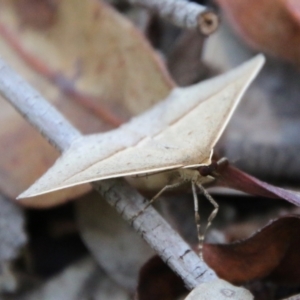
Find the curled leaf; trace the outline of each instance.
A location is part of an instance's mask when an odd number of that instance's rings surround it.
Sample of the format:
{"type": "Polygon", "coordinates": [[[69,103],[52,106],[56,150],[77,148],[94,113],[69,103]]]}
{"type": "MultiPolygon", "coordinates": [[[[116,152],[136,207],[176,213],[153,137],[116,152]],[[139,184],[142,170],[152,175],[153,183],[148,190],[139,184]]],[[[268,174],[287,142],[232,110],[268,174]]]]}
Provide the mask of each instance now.
{"type": "Polygon", "coordinates": [[[227,18],[235,30],[240,36],[243,39],[256,49],[293,62],[299,66],[300,62],[299,46],[300,44],[300,34],[299,1],[295,0],[263,0],[259,1],[243,0],[217,0],[223,10],[227,18]]]}
{"type": "Polygon", "coordinates": [[[159,300],[172,300],[184,293],[188,291],[185,289],[182,279],[173,272],[171,270],[158,256],[154,256],[141,268],[139,276],[139,280],[137,289],[136,293],[139,300],[150,300],[154,299],[159,300]]]}
{"type": "Polygon", "coordinates": [[[218,244],[206,244],[204,248],[204,258],[208,265],[215,270],[219,277],[235,284],[242,284],[252,280],[267,279],[280,284],[300,284],[300,271],[298,267],[300,262],[299,252],[300,250],[300,239],[299,235],[300,225],[300,216],[285,216],[272,222],[248,239],[238,242],[226,245],[218,244]]]}
{"type": "MultiPolygon", "coordinates": [[[[249,238],[242,241],[229,244],[204,244],[204,259],[209,266],[215,270],[219,277],[232,284],[242,285],[255,280],[266,281],[288,286],[300,284],[300,268],[299,270],[300,258],[299,254],[300,248],[300,238],[299,234],[300,226],[300,217],[297,215],[291,215],[276,219],[249,238]]],[[[159,257],[154,257],[141,269],[137,293],[140,300],[153,299],[171,299],[184,293],[184,284],[164,263],[159,257]],[[164,292],[159,293],[160,289],[164,292]]],[[[215,283],[211,282],[207,286],[203,286],[204,293],[213,293],[213,287],[215,283]]],[[[217,281],[215,287],[221,287],[229,283],[222,281],[217,281]]],[[[249,293],[242,289],[241,292],[250,297],[249,293]]],[[[214,296],[206,299],[223,299],[214,296]]],[[[248,299],[243,297],[239,299],[248,299]]],[[[201,286],[198,287],[202,290],[201,286]]]]}
{"type": "Polygon", "coordinates": [[[235,189],[254,195],[272,198],[283,199],[297,206],[300,206],[300,193],[275,186],[262,181],[228,164],[220,172],[220,176],[217,180],[216,185],[226,186],[235,189]]]}

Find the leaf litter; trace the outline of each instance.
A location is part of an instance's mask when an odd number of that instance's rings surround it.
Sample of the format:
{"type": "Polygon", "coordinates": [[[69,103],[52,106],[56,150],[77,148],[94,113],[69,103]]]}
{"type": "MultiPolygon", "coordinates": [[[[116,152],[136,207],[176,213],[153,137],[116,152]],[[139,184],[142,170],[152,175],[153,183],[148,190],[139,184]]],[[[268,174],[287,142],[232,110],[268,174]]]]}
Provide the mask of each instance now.
{"type": "MultiPolygon", "coordinates": [[[[156,52],[150,47],[147,41],[126,18],[102,1],[68,1],[58,2],[22,0],[14,1],[0,0],[0,42],[1,56],[30,83],[38,90],[53,104],[83,133],[92,133],[112,129],[112,125],[105,122],[97,115],[97,110],[112,111],[119,122],[145,110],[167,95],[172,88],[173,84],[156,52]],[[37,25],[44,21],[43,26],[37,25]],[[120,49],[112,52],[111,49],[120,49]],[[45,14],[50,15],[46,19],[45,14]]],[[[1,98],[0,139],[0,150],[2,154],[0,158],[0,186],[2,191],[11,198],[15,197],[49,168],[57,157],[57,152],[1,98]]],[[[90,189],[88,185],[36,198],[34,202],[26,201],[27,206],[47,207],[59,204],[86,192],[90,189]]]]}
{"type": "MultiPolygon", "coordinates": [[[[265,246],[263,244],[264,240],[262,238],[262,242],[261,245],[262,243],[261,247],[265,246]]],[[[161,98],[157,97],[157,100],[164,98],[163,97],[159,97],[161,98]]],[[[284,228],[285,227],[283,223],[281,223],[281,226],[284,228]]],[[[33,202],[33,205],[35,205],[37,204],[37,202],[33,202]],[[36,204],[34,204],[34,203],[35,203],[36,204]]],[[[52,163],[50,162],[47,164],[49,165],[52,163]]],[[[271,232],[271,237],[273,235],[271,232]]],[[[51,25],[52,20],[50,23],[51,25]]],[[[170,86],[169,89],[170,91],[170,86]]],[[[25,0],[24,2],[26,2],[25,0]]],[[[129,113],[128,115],[130,115],[129,113]]],[[[23,19],[23,21],[24,21],[24,20],[23,19]]],[[[31,23],[31,25],[32,25],[32,24],[31,23]]],[[[46,23],[46,25],[47,25],[47,24],[46,23]]],[[[53,160],[52,159],[52,161],[53,161],[53,160]]],[[[44,170],[45,170],[45,169],[44,168],[44,170]]],[[[41,173],[42,173],[42,172],[41,171],[41,173]]],[[[31,180],[32,182],[32,179],[31,180]]],[[[28,183],[27,184],[28,186],[28,183]]],[[[23,186],[23,188],[24,188],[24,187],[23,186]]],[[[35,201],[36,201],[36,200],[35,199],[35,201]]],[[[287,227],[288,227],[288,226],[287,225],[287,227]]],[[[291,269],[290,268],[290,270],[291,270],[291,269]]]]}

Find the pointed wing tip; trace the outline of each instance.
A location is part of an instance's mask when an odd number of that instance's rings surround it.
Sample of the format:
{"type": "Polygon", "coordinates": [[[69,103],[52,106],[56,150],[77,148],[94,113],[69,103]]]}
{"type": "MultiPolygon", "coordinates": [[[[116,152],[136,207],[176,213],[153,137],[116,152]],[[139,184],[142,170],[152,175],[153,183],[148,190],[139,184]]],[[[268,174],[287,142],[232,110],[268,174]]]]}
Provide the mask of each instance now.
{"type": "Polygon", "coordinates": [[[52,188],[39,188],[34,184],[33,184],[26,190],[20,194],[16,197],[16,200],[22,200],[22,199],[34,197],[38,196],[52,192],[62,189],[63,188],[58,187],[52,188]]]}
{"type": "MultiPolygon", "coordinates": [[[[242,64],[240,66],[240,69],[246,70],[250,71],[252,74],[253,75],[249,77],[253,80],[254,79],[263,66],[266,60],[265,56],[261,53],[246,61],[242,64]]],[[[239,69],[239,68],[235,68],[238,69],[239,69]]],[[[233,71],[235,70],[234,68],[233,71]]]]}
{"type": "Polygon", "coordinates": [[[265,55],[262,53],[260,53],[258,54],[253,58],[259,60],[263,62],[265,62],[266,58],[265,60],[265,55]]]}
{"type": "Polygon", "coordinates": [[[261,53],[257,55],[253,58],[255,59],[259,62],[257,63],[261,65],[261,66],[265,63],[266,59],[264,54],[261,53]]]}
{"type": "Polygon", "coordinates": [[[258,54],[249,60],[245,61],[240,67],[233,69],[233,73],[235,70],[239,70],[237,71],[240,72],[242,71],[242,73],[246,71],[246,73],[248,72],[247,78],[246,79],[246,83],[244,86],[244,92],[245,92],[253,80],[255,79],[262,68],[266,60],[265,56],[264,55],[260,53],[261,54],[258,54]]]}
{"type": "Polygon", "coordinates": [[[30,192],[30,189],[27,189],[16,197],[16,200],[21,200],[27,198],[33,197],[43,194],[48,192],[39,192],[33,193],[35,192],[30,192]]]}
{"type": "Polygon", "coordinates": [[[252,58],[249,62],[249,63],[254,64],[257,69],[258,72],[261,69],[264,64],[266,60],[265,56],[261,53],[259,54],[258,54],[252,58]]]}

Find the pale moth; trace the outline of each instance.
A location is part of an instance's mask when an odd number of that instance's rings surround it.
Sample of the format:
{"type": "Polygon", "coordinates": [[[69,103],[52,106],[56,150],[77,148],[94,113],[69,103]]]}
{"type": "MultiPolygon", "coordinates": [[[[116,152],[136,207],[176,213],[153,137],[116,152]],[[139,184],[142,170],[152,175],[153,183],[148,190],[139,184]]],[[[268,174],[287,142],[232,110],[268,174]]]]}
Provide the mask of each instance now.
{"type": "Polygon", "coordinates": [[[156,198],[165,190],[177,186],[186,181],[191,181],[196,208],[197,197],[195,185],[199,187],[206,195],[215,207],[215,209],[209,219],[209,224],[217,211],[218,206],[205,191],[201,184],[212,179],[200,175],[197,167],[210,165],[213,149],[224,130],[243,94],[264,63],[264,55],[258,55],[230,72],[185,88],[176,88],[172,90],[168,97],[144,113],[138,116],[116,129],[108,132],[83,136],[74,141],[49,170],[17,198],[26,198],[89,182],[125,176],[130,177],[141,174],[148,174],[140,179],[147,187],[161,189],[156,198]]]}

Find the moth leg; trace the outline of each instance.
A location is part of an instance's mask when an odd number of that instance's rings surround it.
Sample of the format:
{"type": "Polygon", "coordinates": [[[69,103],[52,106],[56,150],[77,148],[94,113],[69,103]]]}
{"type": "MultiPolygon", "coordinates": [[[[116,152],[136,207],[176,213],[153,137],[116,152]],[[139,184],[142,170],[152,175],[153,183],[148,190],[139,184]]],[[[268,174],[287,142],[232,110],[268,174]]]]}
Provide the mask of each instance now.
{"type": "Polygon", "coordinates": [[[208,222],[202,235],[201,236],[199,243],[199,252],[201,253],[200,257],[202,258],[203,252],[203,246],[205,237],[208,229],[211,225],[218,212],[219,208],[219,206],[218,204],[204,188],[199,182],[196,182],[196,184],[203,194],[210,202],[214,207],[214,209],[208,218],[208,222]]]}
{"type": "Polygon", "coordinates": [[[140,215],[150,206],[162,195],[165,191],[174,189],[180,186],[186,182],[186,180],[180,180],[180,181],[173,184],[167,185],[158,192],[147,204],[141,211],[134,216],[132,217],[132,221],[133,221],[140,215]]]}
{"type": "Polygon", "coordinates": [[[199,209],[199,205],[198,198],[194,181],[191,181],[193,197],[194,201],[194,205],[195,221],[197,230],[198,244],[198,252],[199,256],[203,261],[203,248],[204,236],[205,235],[201,234],[201,227],[199,209]]]}

